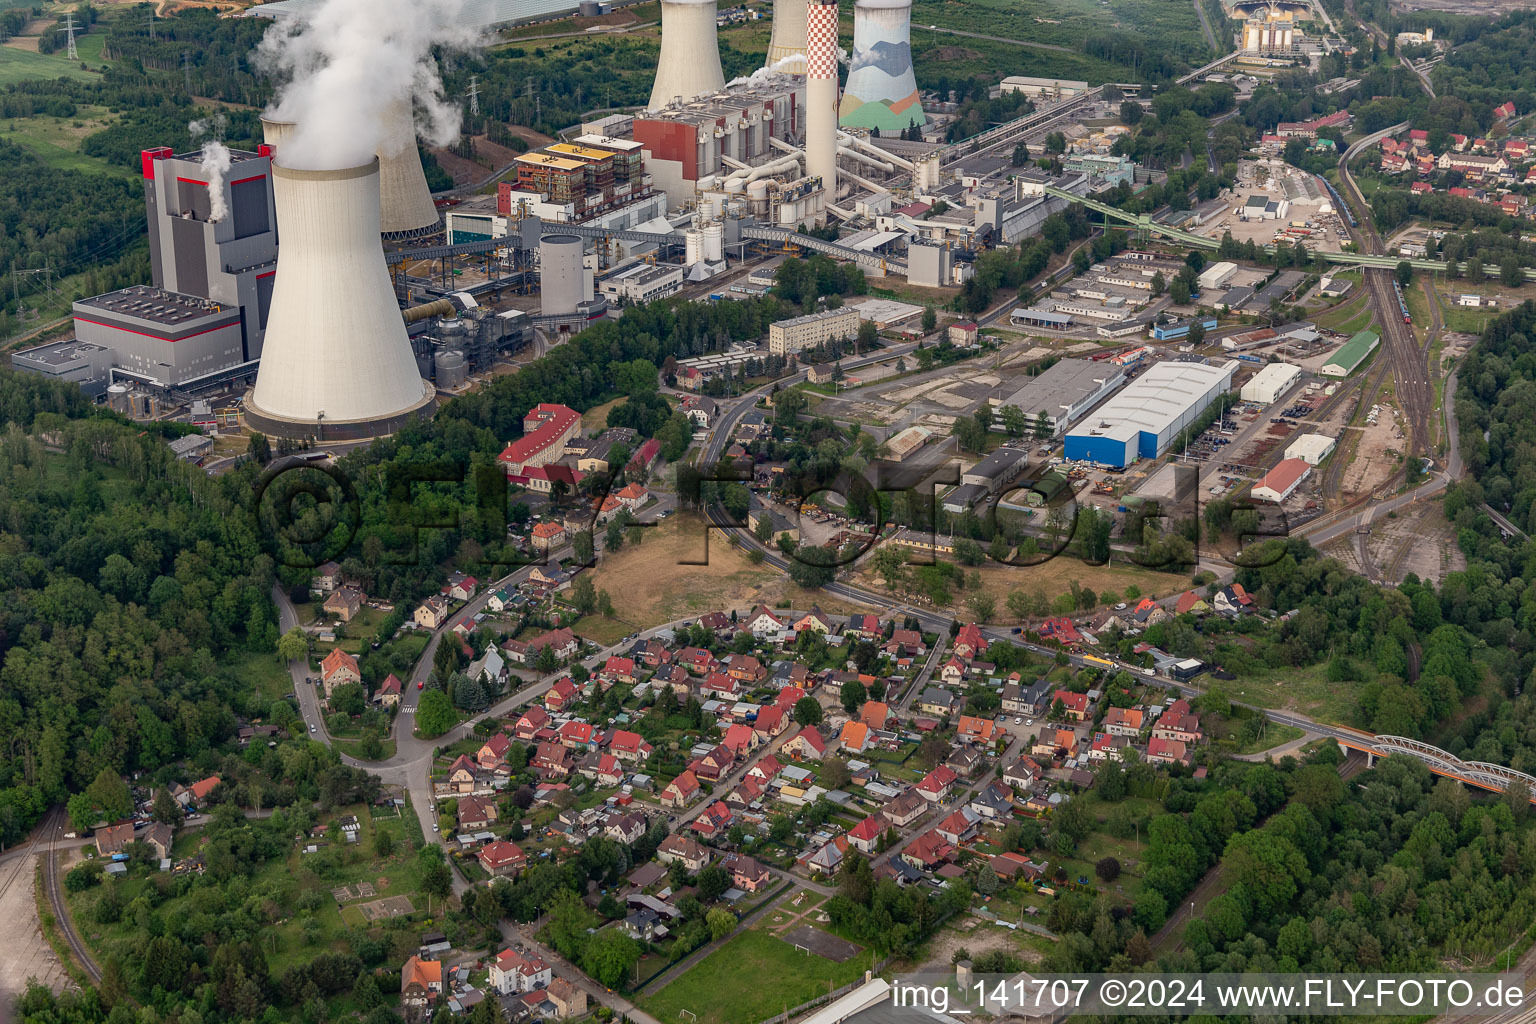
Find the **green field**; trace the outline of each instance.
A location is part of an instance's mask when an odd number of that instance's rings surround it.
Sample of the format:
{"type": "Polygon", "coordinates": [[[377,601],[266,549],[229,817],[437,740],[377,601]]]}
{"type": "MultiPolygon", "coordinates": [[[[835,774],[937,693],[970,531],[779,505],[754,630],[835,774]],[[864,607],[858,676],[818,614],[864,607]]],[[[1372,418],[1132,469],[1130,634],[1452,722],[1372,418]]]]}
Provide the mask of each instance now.
{"type": "Polygon", "coordinates": [[[107,126],[111,117],[103,107],[82,106],[73,118],[61,118],[39,115],[31,118],[0,121],[0,140],[16,144],[48,165],[59,169],[106,173],[122,177],[131,177],[131,170],[81,153],[80,146],[86,136],[107,126]]]}
{"type": "Polygon", "coordinates": [[[638,1005],[661,1021],[696,1020],[697,1024],[747,1024],[767,1018],[858,979],[871,965],[871,952],[860,953],[841,964],[799,951],[791,944],[761,929],[751,928],[725,944],[653,996],[640,1000],[638,1005]]]}
{"type": "Polygon", "coordinates": [[[264,704],[285,698],[293,689],[293,682],[286,665],[278,660],[274,653],[244,653],[225,658],[222,664],[239,678],[249,683],[252,689],[262,697],[264,704]]]}
{"type": "MultiPolygon", "coordinates": [[[[26,81],[41,80],[51,80],[62,77],[86,80],[100,80],[99,72],[81,70],[79,62],[71,62],[60,54],[44,55],[10,46],[0,46],[0,86],[26,81]]],[[[100,47],[99,42],[96,49],[99,55],[100,47]]]]}

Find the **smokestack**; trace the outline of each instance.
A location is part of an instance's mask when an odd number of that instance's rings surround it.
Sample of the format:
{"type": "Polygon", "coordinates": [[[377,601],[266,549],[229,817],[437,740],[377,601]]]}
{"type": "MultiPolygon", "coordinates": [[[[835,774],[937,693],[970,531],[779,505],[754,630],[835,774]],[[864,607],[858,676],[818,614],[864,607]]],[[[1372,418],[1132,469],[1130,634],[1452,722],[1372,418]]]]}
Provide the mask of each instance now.
{"type": "Polygon", "coordinates": [[[379,168],[377,158],[362,166],[337,170],[300,170],[272,163],[274,195],[282,242],[268,318],[263,356],[254,389],[246,399],[246,419],[251,428],[279,436],[334,439],[382,436],[431,411],[435,393],[418,373],[402,317],[392,291],[379,240],[379,168]]]}
{"type": "Polygon", "coordinates": [[[716,25],[717,7],[715,0],[662,0],[662,40],[657,71],[647,110],[656,111],[678,100],[685,101],[721,91],[725,84],[719,53],[716,25]]]}
{"type": "Polygon", "coordinates": [[[838,6],[835,0],[816,0],[808,5],[806,61],[807,65],[806,168],[808,174],[822,178],[825,204],[836,203],[837,177],[838,32],[838,6]]]}
{"type": "Polygon", "coordinates": [[[883,132],[905,129],[914,124],[920,127],[926,124],[915,80],[910,43],[911,0],[858,0],[855,7],[854,52],[840,111],[841,124],[846,127],[878,128],[883,132]]]}
{"type": "Polygon", "coordinates": [[[388,135],[379,148],[381,208],[380,212],[381,234],[387,239],[399,239],[434,231],[439,227],[438,213],[433,203],[417,148],[410,101],[403,101],[392,105],[389,112],[388,135]]]}
{"type": "Polygon", "coordinates": [[[772,35],[767,53],[765,67],[793,74],[805,74],[805,62],[807,27],[807,0],[775,0],[773,7],[772,35]]]}

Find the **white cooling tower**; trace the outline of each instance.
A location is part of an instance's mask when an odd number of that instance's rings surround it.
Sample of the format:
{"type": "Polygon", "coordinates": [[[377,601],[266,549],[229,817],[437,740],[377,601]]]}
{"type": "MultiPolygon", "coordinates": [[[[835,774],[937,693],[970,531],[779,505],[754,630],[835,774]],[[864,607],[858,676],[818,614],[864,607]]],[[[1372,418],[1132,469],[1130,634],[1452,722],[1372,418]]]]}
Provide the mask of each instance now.
{"type": "Polygon", "coordinates": [[[316,437],[325,440],[371,437],[392,433],[408,420],[430,413],[435,392],[419,375],[379,243],[379,168],[377,159],[368,165],[340,170],[297,170],[272,162],[275,203],[282,241],[267,323],[265,345],[255,387],[246,399],[246,420],[252,429],[287,437],[316,437]]]}
{"type": "Polygon", "coordinates": [[[380,219],[381,234],[386,238],[397,239],[435,231],[439,225],[439,217],[431,197],[417,149],[410,102],[406,101],[395,105],[390,112],[391,132],[379,151],[381,204],[380,219]]]}
{"type": "Polygon", "coordinates": [[[855,6],[853,54],[841,107],[841,124],[845,127],[859,127],[893,133],[912,125],[923,126],[926,120],[915,79],[910,42],[911,0],[858,0],[855,6]]]}
{"type": "Polygon", "coordinates": [[[764,66],[788,73],[804,75],[807,29],[807,0],[774,0],[773,11],[772,34],[764,66]]]}
{"type": "Polygon", "coordinates": [[[806,174],[821,177],[824,189],[824,201],[829,204],[836,203],[837,192],[838,48],[838,7],[836,0],[810,3],[807,14],[806,174]]]}
{"type": "MultiPolygon", "coordinates": [[[[439,220],[416,148],[409,103],[402,102],[391,110],[392,130],[389,143],[380,149],[380,215],[381,235],[392,240],[406,238],[435,231],[439,226],[439,220]]],[[[293,134],[295,123],[262,116],[263,142],[279,151],[283,142],[293,134]]]]}
{"type": "Polygon", "coordinates": [[[684,101],[721,91],[726,85],[719,54],[716,26],[717,8],[715,0],[688,2],[684,0],[662,0],[662,41],[656,75],[648,109],[654,111],[680,100],[684,101]]]}

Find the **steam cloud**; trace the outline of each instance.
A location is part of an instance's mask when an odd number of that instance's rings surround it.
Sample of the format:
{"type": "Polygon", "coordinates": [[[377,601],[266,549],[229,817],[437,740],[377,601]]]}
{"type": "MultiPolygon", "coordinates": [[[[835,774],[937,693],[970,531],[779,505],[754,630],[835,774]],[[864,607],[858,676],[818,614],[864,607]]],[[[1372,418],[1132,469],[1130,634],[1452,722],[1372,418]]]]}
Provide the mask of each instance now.
{"type": "Polygon", "coordinates": [[[210,118],[192,121],[188,127],[189,133],[194,140],[205,135],[213,136],[203,141],[200,168],[208,178],[208,190],[210,202],[209,222],[215,223],[223,220],[229,213],[224,195],[224,182],[231,165],[231,155],[229,149],[216,137],[223,134],[227,121],[223,114],[217,114],[210,118]]]}
{"type": "Polygon", "coordinates": [[[786,71],[791,66],[797,63],[803,66],[806,60],[805,53],[794,53],[786,56],[770,64],[754,71],[748,76],[737,77],[727,82],[727,86],[758,83],[774,72],[786,71]]]}
{"type": "Polygon", "coordinates": [[[283,82],[266,114],[274,120],[294,122],[293,132],[281,145],[279,161],[285,167],[312,170],[351,168],[369,163],[378,152],[393,156],[411,143],[411,111],[415,107],[414,131],[432,146],[447,146],[459,137],[459,107],[445,97],[433,52],[436,47],[464,51],[478,46],[480,31],[465,22],[462,0],[324,0],[301,17],[275,20],[257,48],[257,64],[283,82]]]}

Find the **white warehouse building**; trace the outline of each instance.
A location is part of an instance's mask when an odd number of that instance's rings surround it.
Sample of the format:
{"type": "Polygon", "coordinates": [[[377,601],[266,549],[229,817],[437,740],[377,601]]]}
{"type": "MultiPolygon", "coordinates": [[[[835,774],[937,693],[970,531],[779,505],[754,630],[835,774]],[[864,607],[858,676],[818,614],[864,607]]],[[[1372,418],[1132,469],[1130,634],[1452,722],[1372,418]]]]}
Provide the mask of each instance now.
{"type": "Polygon", "coordinates": [[[1155,458],[1165,453],[1174,438],[1230,389],[1238,361],[1232,359],[1220,364],[1174,361],[1156,363],[1065,436],[1065,458],[1122,468],[1142,458],[1155,458]]]}
{"type": "Polygon", "coordinates": [[[1310,433],[1301,435],[1286,448],[1284,455],[1286,460],[1299,459],[1314,467],[1320,464],[1336,448],[1336,439],[1323,434],[1310,433]]]}
{"type": "Polygon", "coordinates": [[[1234,277],[1238,269],[1235,263],[1223,261],[1213,264],[1205,269],[1197,278],[1198,289],[1202,292],[1212,290],[1223,287],[1234,277]]]}
{"type": "Polygon", "coordinates": [[[1267,405],[1274,403],[1298,383],[1301,377],[1301,369],[1296,365],[1276,362],[1266,365],[1242,386],[1240,396],[1242,400],[1267,405]]]}

